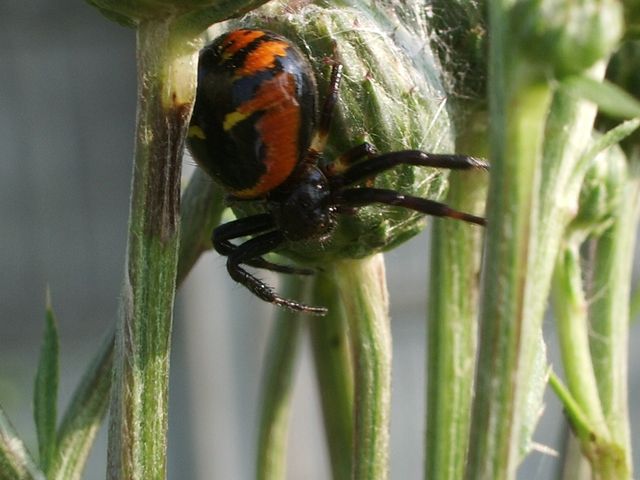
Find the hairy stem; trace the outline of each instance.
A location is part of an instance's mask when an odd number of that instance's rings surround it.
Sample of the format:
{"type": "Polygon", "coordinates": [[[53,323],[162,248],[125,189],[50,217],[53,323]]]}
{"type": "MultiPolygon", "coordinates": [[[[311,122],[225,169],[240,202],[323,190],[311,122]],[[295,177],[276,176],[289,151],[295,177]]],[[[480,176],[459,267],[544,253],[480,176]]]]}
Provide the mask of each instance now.
{"type": "Polygon", "coordinates": [[[114,378],[112,393],[107,477],[114,479],[162,479],[166,476],[169,352],[178,258],[179,227],[180,174],[185,134],[194,98],[198,47],[184,50],[184,39],[171,35],[171,19],[144,22],[139,26],[137,38],[138,56],[138,113],[125,280],[123,289],[122,316],[116,332],[114,378]]]}

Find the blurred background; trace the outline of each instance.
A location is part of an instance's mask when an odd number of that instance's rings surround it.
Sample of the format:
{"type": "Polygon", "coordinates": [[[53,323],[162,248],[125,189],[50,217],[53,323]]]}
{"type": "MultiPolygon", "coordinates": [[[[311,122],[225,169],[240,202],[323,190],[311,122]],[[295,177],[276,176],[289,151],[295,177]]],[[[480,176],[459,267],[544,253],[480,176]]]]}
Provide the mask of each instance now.
{"type": "MultiPolygon", "coordinates": [[[[33,0],[0,2],[0,316],[0,403],[31,450],[35,451],[35,434],[30,405],[44,319],[45,290],[50,288],[61,336],[60,412],[65,408],[71,392],[116,315],[124,262],[135,107],[134,33],[103,18],[96,10],[79,0],[33,0]]],[[[211,253],[202,258],[178,295],[173,341],[170,402],[169,479],[253,479],[259,392],[263,356],[271,322],[265,319],[274,311],[229,280],[221,258],[211,253]]],[[[425,303],[428,236],[423,234],[387,256],[394,344],[391,479],[417,479],[422,477],[423,407],[425,400],[425,303]]],[[[306,340],[297,371],[290,444],[289,479],[317,480],[330,478],[313,372],[306,340]]],[[[630,386],[635,470],[640,472],[640,349],[631,348],[630,386]]],[[[557,400],[547,393],[547,407],[534,440],[560,450],[565,427],[557,400]]],[[[556,459],[548,454],[532,453],[520,469],[520,479],[555,479],[559,466],[556,459]]],[[[106,465],[106,435],[103,429],[93,450],[84,478],[103,479],[106,465]]],[[[558,362],[552,323],[547,321],[550,356],[558,362]]],[[[632,345],[640,343],[640,326],[633,327],[632,345]]]]}

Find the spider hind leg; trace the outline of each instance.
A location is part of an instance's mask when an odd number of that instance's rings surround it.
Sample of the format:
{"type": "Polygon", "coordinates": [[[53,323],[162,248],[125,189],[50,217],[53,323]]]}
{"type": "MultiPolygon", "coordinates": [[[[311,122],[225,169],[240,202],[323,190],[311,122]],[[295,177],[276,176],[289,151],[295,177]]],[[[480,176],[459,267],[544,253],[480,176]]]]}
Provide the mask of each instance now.
{"type": "Polygon", "coordinates": [[[227,262],[227,269],[231,277],[237,282],[242,284],[258,297],[263,300],[292,310],[319,315],[325,315],[327,312],[327,308],[311,306],[281,297],[274,290],[261,280],[248,272],[240,265],[250,265],[252,260],[258,258],[267,253],[272,251],[282,244],[285,240],[284,236],[278,231],[272,231],[253,238],[241,244],[229,254],[227,262]]]}

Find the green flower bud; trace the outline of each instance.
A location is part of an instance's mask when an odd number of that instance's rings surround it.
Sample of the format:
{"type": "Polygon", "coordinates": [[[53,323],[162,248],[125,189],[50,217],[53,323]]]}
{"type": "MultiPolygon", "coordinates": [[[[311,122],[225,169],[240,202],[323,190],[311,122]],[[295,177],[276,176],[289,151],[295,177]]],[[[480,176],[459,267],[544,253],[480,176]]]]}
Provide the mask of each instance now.
{"type": "Polygon", "coordinates": [[[623,9],[619,0],[575,0],[569,2],[565,0],[520,0],[514,7],[511,13],[512,37],[518,39],[515,55],[524,55],[545,67],[550,67],[558,79],[566,75],[577,74],[587,69],[600,59],[605,59],[613,52],[622,36],[623,30],[623,9]]]}
{"type": "Polygon", "coordinates": [[[586,173],[580,192],[579,203],[579,210],[577,215],[570,225],[570,230],[588,235],[596,235],[610,226],[612,216],[618,211],[627,175],[626,157],[620,147],[616,145],[600,153],[592,162],[586,173]]]}
{"type": "MultiPolygon", "coordinates": [[[[296,43],[312,64],[317,77],[320,103],[326,95],[330,68],[326,60],[336,58],[344,67],[343,78],[327,147],[323,153],[324,160],[329,162],[350,148],[366,141],[371,143],[381,152],[416,149],[432,152],[453,152],[452,132],[445,104],[446,99],[433,56],[424,38],[410,40],[423,47],[410,50],[406,44],[394,37],[394,25],[382,23],[379,18],[364,12],[346,8],[337,9],[308,5],[293,13],[281,4],[271,4],[243,19],[240,25],[256,26],[280,33],[296,43]]],[[[283,253],[299,260],[315,263],[333,258],[360,258],[382,250],[390,249],[421,231],[425,222],[423,215],[404,208],[376,205],[356,209],[355,214],[340,214],[337,228],[328,239],[291,243],[283,253]]],[[[408,194],[437,200],[442,197],[446,186],[446,172],[431,169],[400,166],[377,176],[373,181],[375,187],[395,190],[408,194]]],[[[240,217],[256,211],[249,201],[232,206],[240,217]]]]}

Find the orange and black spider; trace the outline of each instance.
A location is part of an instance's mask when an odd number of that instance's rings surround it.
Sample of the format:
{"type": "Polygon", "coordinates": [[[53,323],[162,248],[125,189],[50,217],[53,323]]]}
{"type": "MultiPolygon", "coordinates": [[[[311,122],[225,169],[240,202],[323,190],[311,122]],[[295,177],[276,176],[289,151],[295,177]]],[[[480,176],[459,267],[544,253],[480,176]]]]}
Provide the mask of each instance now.
{"type": "Polygon", "coordinates": [[[212,236],[213,248],[226,257],[229,275],[263,300],[295,310],[317,314],[326,314],[326,308],[306,305],[280,296],[261,280],[245,270],[244,265],[285,273],[310,274],[313,270],[275,264],[262,256],[284,246],[285,242],[324,238],[332,233],[341,214],[347,215],[359,207],[377,203],[403,207],[430,215],[455,218],[480,225],[485,223],[483,218],[457,211],[439,202],[403,194],[393,190],[359,186],[364,181],[400,164],[462,170],[489,167],[484,161],[469,156],[426,153],[415,149],[378,154],[369,143],[356,146],[325,166],[318,163],[326,142],[333,111],[338,98],[342,66],[335,61],[332,67],[329,90],[319,115],[317,111],[317,90],[315,77],[309,62],[293,44],[284,37],[269,31],[242,29],[221,35],[200,53],[197,94],[188,137],[189,148],[198,165],[225,188],[232,198],[263,201],[265,213],[247,216],[216,227],[212,236]],[[253,238],[237,245],[232,240],[248,236],[253,238]]]}

